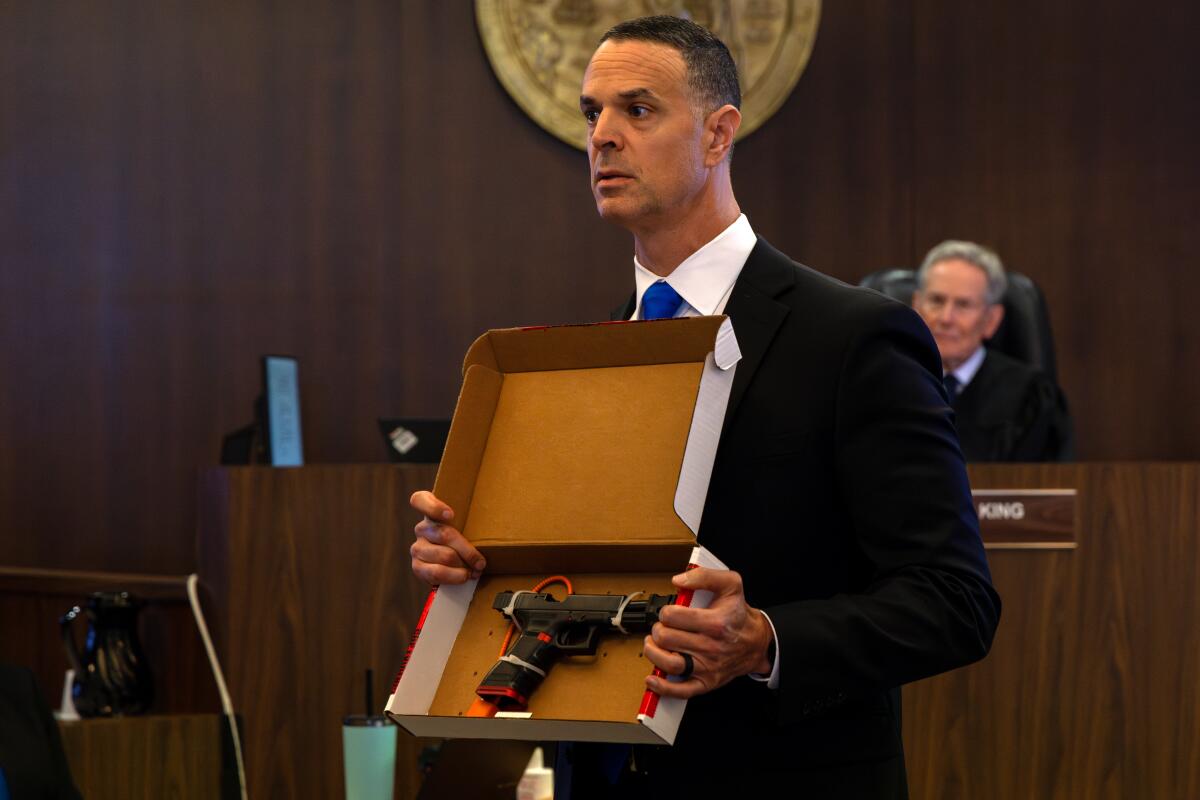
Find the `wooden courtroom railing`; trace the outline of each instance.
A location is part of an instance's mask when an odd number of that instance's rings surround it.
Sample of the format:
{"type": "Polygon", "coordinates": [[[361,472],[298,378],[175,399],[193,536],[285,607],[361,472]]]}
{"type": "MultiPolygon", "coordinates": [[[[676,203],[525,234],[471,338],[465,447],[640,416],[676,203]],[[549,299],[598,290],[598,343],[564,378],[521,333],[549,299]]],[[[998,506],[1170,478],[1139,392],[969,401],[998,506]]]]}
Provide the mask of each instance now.
{"type": "MultiPolygon", "coordinates": [[[[313,466],[291,469],[246,467],[210,470],[201,477],[199,504],[199,573],[205,589],[205,606],[234,704],[243,721],[243,743],[250,798],[342,797],[343,792],[341,722],[344,715],[363,712],[365,669],[374,668],[376,712],[381,712],[429,588],[411,576],[409,546],[417,516],[407,506],[411,492],[432,486],[435,469],[427,466],[362,465],[358,466],[313,466]]],[[[397,762],[397,797],[414,797],[421,781],[416,762],[423,742],[400,732],[397,762]]]]}
{"type": "MultiPolygon", "coordinates": [[[[129,591],[147,603],[139,616],[139,636],[155,682],[153,714],[165,714],[214,712],[220,708],[212,677],[187,601],[185,576],[0,566],[0,660],[32,668],[48,702],[56,708],[61,696],[67,661],[57,620],[73,605],[83,605],[89,593],[100,591],[129,591]]],[[[85,623],[75,622],[76,641],[82,646],[85,623]]]]}
{"type": "Polygon", "coordinates": [[[126,800],[130,798],[171,798],[175,800],[214,800],[218,798],[240,798],[234,761],[226,718],[219,714],[194,714],[190,715],[142,716],[60,722],[60,733],[73,778],[83,797],[89,800],[126,800]]]}
{"type": "MultiPolygon", "coordinates": [[[[1035,518],[1016,534],[985,525],[991,567],[1004,607],[992,654],[979,664],[904,688],[905,748],[913,798],[1100,798],[1200,796],[1200,701],[1194,683],[1200,667],[1200,595],[1195,586],[1200,570],[1200,464],[1081,464],[1077,465],[976,465],[970,471],[974,489],[1076,489],[1073,505],[1049,508],[1042,537],[1035,518]]],[[[406,506],[409,493],[432,484],[433,468],[378,465],[287,469],[239,468],[209,472],[201,489],[201,576],[211,593],[207,602],[236,706],[243,717],[251,796],[282,797],[339,796],[341,789],[340,718],[361,706],[363,669],[375,668],[377,705],[382,705],[426,589],[410,577],[408,547],[416,517],[406,506]]],[[[401,733],[397,789],[413,797],[420,780],[414,765],[421,743],[401,733]]]]}
{"type": "Polygon", "coordinates": [[[1072,465],[972,465],[970,472],[973,489],[1076,488],[1075,548],[1069,549],[988,549],[989,560],[1004,609],[991,654],[980,664],[904,687],[905,742],[912,798],[972,798],[977,800],[1177,797],[1200,797],[1200,694],[1195,687],[1200,670],[1200,596],[1196,584],[1200,571],[1200,464],[1086,464],[1072,465]]]}

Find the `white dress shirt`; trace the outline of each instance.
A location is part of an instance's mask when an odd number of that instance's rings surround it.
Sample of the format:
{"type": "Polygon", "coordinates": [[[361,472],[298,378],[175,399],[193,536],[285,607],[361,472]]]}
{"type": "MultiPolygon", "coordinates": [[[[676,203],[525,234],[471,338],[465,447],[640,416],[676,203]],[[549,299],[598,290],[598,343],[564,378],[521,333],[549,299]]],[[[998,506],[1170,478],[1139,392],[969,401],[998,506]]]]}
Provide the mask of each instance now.
{"type": "Polygon", "coordinates": [[[986,348],[982,345],[956,369],[949,373],[954,375],[958,382],[956,390],[956,394],[961,394],[977,373],[983,362],[986,356],[986,348]]]}
{"type": "Polygon", "coordinates": [[[757,238],[745,215],[741,214],[731,225],[679,264],[671,274],[664,279],[640,264],[635,254],[634,260],[637,303],[632,319],[642,319],[642,298],[647,288],[657,281],[664,280],[685,300],[675,315],[681,317],[712,315],[722,313],[737,277],[757,242],[757,238]]]}
{"type": "MultiPolygon", "coordinates": [[[[756,243],[757,239],[746,216],[742,213],[731,225],[679,264],[673,272],[664,279],[647,269],[634,257],[637,302],[632,319],[642,319],[642,298],[648,287],[663,279],[684,299],[674,317],[689,317],[719,314],[723,312],[735,282],[756,243]]],[[[775,640],[775,657],[770,675],[750,673],[749,678],[766,683],[770,689],[777,689],[780,681],[780,665],[781,651],[773,622],[768,615],[763,612],[775,640]]]]}

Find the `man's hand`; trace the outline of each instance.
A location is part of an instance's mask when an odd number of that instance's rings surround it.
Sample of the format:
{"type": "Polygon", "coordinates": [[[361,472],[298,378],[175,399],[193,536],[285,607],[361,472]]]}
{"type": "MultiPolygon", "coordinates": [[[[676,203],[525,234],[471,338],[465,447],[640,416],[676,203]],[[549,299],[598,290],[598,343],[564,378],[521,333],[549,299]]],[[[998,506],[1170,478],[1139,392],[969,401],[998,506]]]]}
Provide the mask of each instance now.
{"type": "Polygon", "coordinates": [[[647,687],[663,696],[690,697],[709,692],[740,676],[752,673],[769,673],[773,666],[766,656],[772,637],[771,627],[761,612],[747,605],[744,597],[741,576],[733,571],[697,568],[673,577],[673,584],[680,589],[710,590],[715,596],[707,609],[672,606],[664,608],[645,643],[644,652],[649,661],[669,675],[678,675],[684,672],[686,663],[681,653],[691,654],[694,666],[691,677],[684,681],[672,682],[652,675],[646,678],[647,687]]]}
{"type": "Polygon", "coordinates": [[[485,560],[475,547],[456,529],[447,524],[454,518],[454,511],[429,491],[417,491],[410,497],[410,505],[425,516],[415,527],[416,540],[410,548],[413,574],[433,585],[465,583],[468,579],[478,578],[486,565],[485,560]]]}

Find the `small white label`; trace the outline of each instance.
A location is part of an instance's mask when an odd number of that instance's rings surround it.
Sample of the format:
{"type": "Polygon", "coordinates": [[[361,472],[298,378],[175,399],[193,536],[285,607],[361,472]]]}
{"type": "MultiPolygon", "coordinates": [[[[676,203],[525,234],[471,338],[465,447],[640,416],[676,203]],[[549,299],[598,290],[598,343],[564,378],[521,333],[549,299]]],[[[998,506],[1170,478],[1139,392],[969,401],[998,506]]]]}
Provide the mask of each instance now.
{"type": "Polygon", "coordinates": [[[1022,520],[1025,516],[1025,504],[1017,500],[1012,502],[985,502],[979,503],[977,508],[979,519],[984,520],[1022,520]]]}
{"type": "Polygon", "coordinates": [[[403,455],[412,450],[419,442],[419,438],[410,430],[403,427],[397,427],[390,432],[389,437],[395,450],[403,455]]]}

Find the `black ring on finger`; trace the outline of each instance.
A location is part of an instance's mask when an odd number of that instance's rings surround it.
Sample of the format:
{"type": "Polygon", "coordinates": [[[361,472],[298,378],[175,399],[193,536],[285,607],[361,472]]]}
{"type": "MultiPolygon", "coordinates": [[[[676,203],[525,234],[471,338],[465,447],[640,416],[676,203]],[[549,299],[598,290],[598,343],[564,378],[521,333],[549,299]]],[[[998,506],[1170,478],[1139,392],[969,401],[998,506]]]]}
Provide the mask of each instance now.
{"type": "Polygon", "coordinates": [[[677,653],[684,659],[684,670],[677,675],[680,680],[686,680],[692,676],[694,669],[694,661],[691,654],[684,652],[677,653]]]}

